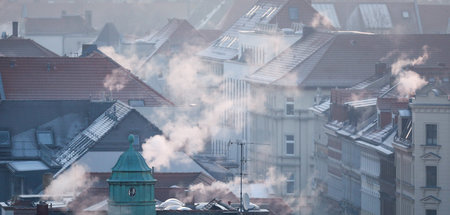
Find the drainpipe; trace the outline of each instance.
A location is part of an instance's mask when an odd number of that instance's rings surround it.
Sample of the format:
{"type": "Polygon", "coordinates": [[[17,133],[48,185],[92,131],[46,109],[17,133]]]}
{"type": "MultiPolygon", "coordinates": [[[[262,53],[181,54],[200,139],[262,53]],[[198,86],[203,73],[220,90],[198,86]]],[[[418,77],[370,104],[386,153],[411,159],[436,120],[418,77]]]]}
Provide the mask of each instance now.
{"type": "Polygon", "coordinates": [[[423,34],[423,30],[422,26],[421,19],[418,6],[417,0],[414,0],[414,3],[416,15],[418,21],[417,21],[420,35],[421,34],[423,34]]]}

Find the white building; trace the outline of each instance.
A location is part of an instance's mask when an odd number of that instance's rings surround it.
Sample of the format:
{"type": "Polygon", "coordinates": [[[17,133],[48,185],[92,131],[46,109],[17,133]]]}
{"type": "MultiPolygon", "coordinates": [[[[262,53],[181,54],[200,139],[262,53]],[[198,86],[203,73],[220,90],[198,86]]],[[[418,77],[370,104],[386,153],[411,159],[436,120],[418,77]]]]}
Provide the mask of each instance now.
{"type": "Polygon", "coordinates": [[[450,154],[449,139],[450,141],[450,84],[448,81],[448,70],[445,77],[435,82],[442,82],[439,84],[431,84],[418,91],[415,98],[410,105],[412,126],[406,128],[402,134],[395,140],[394,145],[396,154],[397,180],[396,192],[397,198],[397,215],[441,215],[450,213],[450,175],[448,170],[450,161],[448,154],[450,154]]]}

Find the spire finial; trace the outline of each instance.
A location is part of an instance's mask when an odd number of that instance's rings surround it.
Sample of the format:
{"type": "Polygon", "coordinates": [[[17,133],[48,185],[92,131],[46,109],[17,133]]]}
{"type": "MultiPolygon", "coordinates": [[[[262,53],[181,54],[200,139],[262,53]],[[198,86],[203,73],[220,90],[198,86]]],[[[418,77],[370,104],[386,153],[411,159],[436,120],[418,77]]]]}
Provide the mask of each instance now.
{"type": "Polygon", "coordinates": [[[130,143],[130,147],[133,145],[134,141],[134,135],[130,134],[128,137],[128,142],[130,143]]]}

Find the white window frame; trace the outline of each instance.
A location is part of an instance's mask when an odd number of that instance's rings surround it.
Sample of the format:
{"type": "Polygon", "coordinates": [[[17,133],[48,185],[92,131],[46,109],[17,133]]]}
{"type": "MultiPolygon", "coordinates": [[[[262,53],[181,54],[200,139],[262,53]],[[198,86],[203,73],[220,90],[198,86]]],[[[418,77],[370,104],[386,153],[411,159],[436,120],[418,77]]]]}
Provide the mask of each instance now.
{"type": "Polygon", "coordinates": [[[285,154],[291,156],[295,155],[295,136],[290,134],[286,134],[284,137],[285,143],[285,154]],[[292,144],[292,153],[288,153],[288,145],[292,144]],[[292,140],[288,140],[288,136],[292,136],[292,140]]]}
{"type": "Polygon", "coordinates": [[[285,115],[288,116],[294,116],[295,114],[295,109],[294,98],[292,97],[286,97],[285,108],[285,115]],[[291,106],[292,104],[292,113],[288,113],[288,106],[291,106]]]}
{"type": "Polygon", "coordinates": [[[287,177],[286,182],[286,194],[294,194],[295,192],[295,175],[296,174],[292,173],[287,177]],[[288,189],[291,187],[289,186],[292,186],[292,190],[288,189]],[[293,192],[290,192],[291,191],[293,192]]]}

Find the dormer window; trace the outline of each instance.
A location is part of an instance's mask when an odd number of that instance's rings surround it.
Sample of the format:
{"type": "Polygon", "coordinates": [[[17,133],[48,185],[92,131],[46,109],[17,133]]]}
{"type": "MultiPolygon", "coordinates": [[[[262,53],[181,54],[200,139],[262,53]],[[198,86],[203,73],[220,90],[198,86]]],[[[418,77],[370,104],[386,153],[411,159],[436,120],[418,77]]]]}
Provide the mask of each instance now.
{"type": "Polygon", "coordinates": [[[145,105],[144,100],[142,99],[132,99],[128,100],[129,105],[133,107],[144,107],[145,105]]]}
{"type": "Polygon", "coordinates": [[[52,131],[46,130],[48,131],[37,131],[37,138],[38,144],[43,145],[51,146],[54,145],[53,136],[52,131]]]}
{"type": "Polygon", "coordinates": [[[290,7],[289,10],[289,17],[291,21],[295,21],[299,20],[299,12],[298,8],[294,7],[290,7]]]}
{"type": "Polygon", "coordinates": [[[8,131],[0,131],[0,147],[5,146],[9,146],[10,144],[10,136],[8,131]]]}

